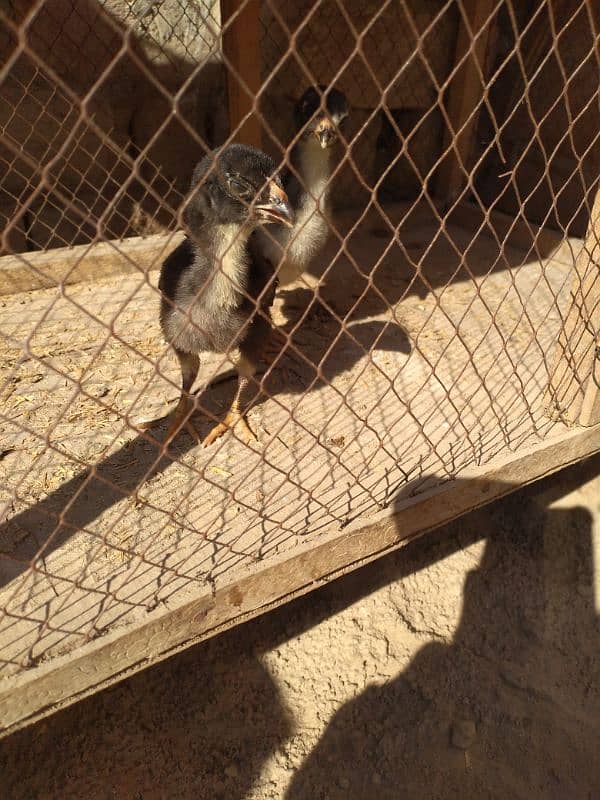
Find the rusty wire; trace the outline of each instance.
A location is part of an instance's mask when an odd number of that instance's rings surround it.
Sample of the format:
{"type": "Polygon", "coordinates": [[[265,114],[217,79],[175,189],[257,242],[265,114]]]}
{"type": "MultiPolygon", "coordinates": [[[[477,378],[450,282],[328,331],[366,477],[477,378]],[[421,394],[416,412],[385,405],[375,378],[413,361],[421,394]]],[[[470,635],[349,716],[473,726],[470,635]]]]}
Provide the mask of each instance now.
{"type": "MultiPolygon", "coordinates": [[[[472,4],[459,1],[354,4],[333,0],[260,4],[261,86],[251,86],[220,45],[249,0],[222,22],[218,2],[127,3],[117,4],[23,0],[0,12],[5,59],[0,68],[0,220],[4,220],[0,252],[48,289],[5,295],[2,363],[2,525],[0,619],[1,664],[5,674],[16,673],[194,591],[214,590],[236,570],[257,564],[460,474],[463,469],[542,439],[557,424],[545,415],[544,399],[578,248],[582,218],[589,220],[598,166],[598,18],[591,1],[533,0],[526,9],[510,0],[491,0],[473,27],[472,4]],[[260,445],[248,446],[234,430],[205,452],[182,434],[167,448],[158,433],[140,432],[135,423],[160,388],[161,402],[171,402],[180,387],[169,345],[161,341],[157,317],[157,268],[176,242],[193,166],[210,149],[238,139],[247,117],[259,118],[264,142],[280,166],[295,170],[288,157],[299,134],[293,129],[292,104],[303,88],[316,84],[343,88],[352,110],[329,182],[338,189],[338,211],[329,218],[329,243],[315,266],[276,301],[283,352],[255,386],[255,400],[267,396],[251,420],[261,431],[260,445]],[[89,286],[71,277],[101,244],[129,269],[89,286]],[[473,106],[457,118],[449,97],[466,69],[475,83],[473,106]],[[225,120],[226,92],[237,84],[251,102],[244,118],[225,120]],[[548,225],[571,247],[562,261],[553,261],[538,231],[548,225]],[[159,233],[155,251],[140,266],[130,237],[159,233]],[[452,191],[442,184],[448,163],[455,167],[452,191]],[[349,297],[329,290],[347,282],[349,297]],[[509,221],[500,231],[496,211],[509,221]]],[[[223,414],[215,404],[227,388],[197,393],[197,411],[214,423],[223,414]]],[[[230,354],[219,354],[200,375],[204,386],[230,364],[230,354]]],[[[589,350],[569,352],[575,377],[589,350]]]]}

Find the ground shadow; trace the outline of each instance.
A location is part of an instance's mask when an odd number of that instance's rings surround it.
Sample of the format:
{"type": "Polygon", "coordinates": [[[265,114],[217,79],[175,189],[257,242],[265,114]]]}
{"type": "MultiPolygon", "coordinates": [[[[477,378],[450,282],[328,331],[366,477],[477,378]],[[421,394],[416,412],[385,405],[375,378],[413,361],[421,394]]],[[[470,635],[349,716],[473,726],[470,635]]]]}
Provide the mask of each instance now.
{"type": "Polygon", "coordinates": [[[266,760],[291,733],[291,721],[273,679],[248,648],[241,650],[235,634],[226,634],[219,639],[191,649],[16,734],[0,744],[3,797],[46,800],[52,798],[147,800],[162,798],[185,798],[191,800],[244,800],[266,760]]]}
{"type": "MultiPolygon", "coordinates": [[[[467,578],[462,617],[452,644],[430,641],[402,673],[384,685],[370,687],[333,717],[319,743],[293,779],[286,800],[363,799],[512,798],[586,798],[598,795],[600,772],[592,756],[598,745],[598,621],[594,608],[590,513],[583,507],[548,509],[548,505],[600,472],[599,456],[436,530],[395,553],[269,614],[176,656],[0,742],[5,791],[10,798],[111,797],[140,800],[167,797],[243,800],[269,758],[289,740],[295,728],[274,681],[261,663],[261,655],[383,587],[421,571],[482,538],[488,538],[483,559],[467,578]]],[[[410,609],[399,609],[398,626],[406,625],[410,609]]]]}
{"type": "MultiPolygon", "coordinates": [[[[296,315],[273,333],[277,352],[274,365],[269,369],[267,362],[260,363],[253,389],[249,396],[253,409],[281,393],[303,395],[334,383],[336,378],[353,370],[360,361],[364,359],[364,369],[368,368],[374,354],[384,352],[409,355],[412,348],[408,335],[400,325],[394,322],[377,320],[357,322],[343,327],[339,319],[307,289],[305,306],[296,309],[296,315]]],[[[197,406],[201,413],[193,415],[193,424],[200,437],[204,437],[212,426],[211,418],[201,411],[217,417],[231,400],[235,391],[236,373],[230,370],[215,377],[223,383],[202,385],[195,394],[197,406]],[[227,383],[227,390],[221,389],[227,383]]],[[[358,380],[363,370],[353,374],[353,381],[358,380]]],[[[183,431],[177,441],[189,433],[183,431]]]]}
{"type": "MultiPolygon", "coordinates": [[[[500,223],[486,220],[480,208],[471,204],[464,217],[457,213],[455,221],[442,219],[432,200],[411,205],[388,204],[378,208],[361,208],[335,216],[328,241],[324,249],[309,267],[308,273],[319,281],[318,291],[321,301],[340,316],[355,322],[377,314],[390,313],[398,303],[410,297],[425,298],[433,293],[438,294],[453,283],[483,281],[488,275],[518,268],[551,257],[563,239],[561,234],[547,230],[542,236],[527,227],[523,220],[514,220],[513,226],[506,230],[499,228],[500,223]],[[358,224],[353,220],[364,215],[358,224]]],[[[293,318],[296,308],[306,304],[306,287],[281,288],[284,316],[293,318]]]]}
{"type": "MultiPolygon", "coordinates": [[[[594,606],[594,570],[591,533],[593,520],[586,508],[548,509],[548,504],[566,492],[559,475],[545,491],[535,487],[520,491],[496,505],[495,526],[480,533],[488,537],[483,560],[467,577],[461,621],[451,644],[433,641],[425,645],[402,673],[386,684],[371,686],[335,714],[318,744],[293,780],[285,800],[365,800],[372,797],[409,800],[462,798],[556,798],[595,797],[600,790],[600,767],[590,758],[600,744],[600,708],[598,662],[599,621],[594,606]]],[[[471,525],[486,522],[486,513],[479,512],[450,526],[456,535],[471,525]]],[[[571,472],[571,479],[586,468],[582,465],[571,472]]],[[[598,457],[591,467],[600,470],[598,457]]]]}

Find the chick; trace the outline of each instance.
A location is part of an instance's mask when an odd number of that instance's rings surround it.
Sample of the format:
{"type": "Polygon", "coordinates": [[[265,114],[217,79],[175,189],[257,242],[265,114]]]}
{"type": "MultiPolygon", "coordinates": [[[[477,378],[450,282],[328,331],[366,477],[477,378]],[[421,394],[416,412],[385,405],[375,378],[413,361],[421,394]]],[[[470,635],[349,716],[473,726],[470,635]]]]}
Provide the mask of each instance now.
{"type": "Polygon", "coordinates": [[[337,89],[320,86],[308,88],[294,108],[295,127],[299,137],[290,154],[290,160],[295,170],[288,170],[283,179],[285,188],[296,216],[295,226],[286,229],[278,228],[268,232],[257,231],[256,235],[262,252],[276,267],[279,284],[283,286],[293,282],[308,268],[327,240],[329,229],[327,217],[329,193],[332,171],[332,150],[339,137],[340,126],[350,113],[345,95],[337,89]]]}
{"type": "MultiPolygon", "coordinates": [[[[271,329],[270,314],[276,287],[272,265],[248,246],[250,234],[259,224],[278,223],[293,226],[294,215],[280,179],[275,174],[275,165],[271,158],[256,148],[234,144],[207,155],[197,166],[192,179],[192,193],[182,216],[188,236],[166,259],[162,266],[159,284],[161,292],[160,324],[164,335],[178,357],[182,375],[182,393],[168,429],[166,440],[170,441],[184,424],[195,434],[189,420],[194,405],[189,393],[198,374],[201,352],[232,353],[238,379],[237,391],[226,417],[210,431],[204,441],[206,447],[239,422],[246,439],[255,439],[243,415],[243,393],[254,374],[263,349],[269,341],[271,329]]],[[[153,422],[141,426],[147,429],[153,422]]]]}

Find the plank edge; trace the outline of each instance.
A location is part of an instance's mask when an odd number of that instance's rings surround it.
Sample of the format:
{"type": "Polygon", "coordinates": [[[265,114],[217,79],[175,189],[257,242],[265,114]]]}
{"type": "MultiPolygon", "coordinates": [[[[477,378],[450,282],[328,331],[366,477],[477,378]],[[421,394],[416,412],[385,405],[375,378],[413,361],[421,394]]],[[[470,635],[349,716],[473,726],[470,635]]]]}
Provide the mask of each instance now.
{"type": "Polygon", "coordinates": [[[151,270],[159,268],[164,257],[182,241],[184,234],[179,231],[140,237],[131,237],[121,240],[110,240],[87,244],[10,255],[0,256],[0,296],[4,296],[99,280],[115,276],[135,273],[146,274],[151,270]]]}

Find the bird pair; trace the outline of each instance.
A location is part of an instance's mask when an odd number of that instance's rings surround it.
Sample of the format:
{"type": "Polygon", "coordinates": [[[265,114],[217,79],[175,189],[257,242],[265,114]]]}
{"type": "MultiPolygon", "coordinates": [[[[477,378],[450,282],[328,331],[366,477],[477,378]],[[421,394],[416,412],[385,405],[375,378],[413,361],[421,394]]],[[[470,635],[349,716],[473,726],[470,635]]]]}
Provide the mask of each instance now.
{"type": "MultiPolygon", "coordinates": [[[[272,341],[271,309],[278,284],[289,284],[305,271],[326,241],[329,226],[323,214],[331,173],[330,152],[338,137],[339,126],[348,115],[347,101],[340,91],[319,86],[308,89],[294,108],[298,137],[290,157],[292,169],[279,177],[272,159],[259,149],[235,143],[208,154],[196,167],[191,184],[191,192],[182,216],[187,237],[163,262],[159,283],[161,294],[160,321],[163,334],[177,356],[182,374],[182,392],[168,427],[166,442],[171,441],[184,424],[195,437],[196,432],[190,421],[194,406],[191,390],[200,368],[200,354],[207,351],[228,354],[235,366],[239,384],[226,417],[212,429],[203,441],[206,447],[237,423],[246,441],[256,439],[244,416],[246,391],[272,341]],[[269,223],[276,224],[272,234],[261,227],[269,223]]],[[[156,420],[139,426],[147,430],[156,420]]]]}

